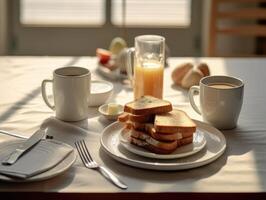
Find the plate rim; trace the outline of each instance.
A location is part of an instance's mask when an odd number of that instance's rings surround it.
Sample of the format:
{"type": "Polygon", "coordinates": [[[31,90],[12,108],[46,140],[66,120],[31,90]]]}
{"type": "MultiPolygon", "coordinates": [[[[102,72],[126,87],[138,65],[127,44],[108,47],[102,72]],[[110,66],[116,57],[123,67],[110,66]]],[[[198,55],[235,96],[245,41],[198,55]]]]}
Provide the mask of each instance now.
{"type": "Polygon", "coordinates": [[[127,165],[132,166],[139,168],[156,170],[163,171],[167,171],[172,170],[170,171],[176,170],[174,171],[188,169],[199,167],[208,164],[212,162],[221,156],[224,152],[226,148],[226,140],[222,132],[217,129],[214,127],[204,122],[197,120],[193,119],[193,120],[196,124],[200,124],[203,129],[205,125],[206,126],[211,129],[212,129],[217,133],[218,133],[224,145],[223,146],[214,156],[206,160],[200,161],[196,163],[192,163],[180,165],[175,165],[172,163],[162,163],[159,165],[153,165],[155,164],[149,161],[144,162],[139,160],[136,160],[128,158],[124,158],[115,154],[111,153],[106,146],[103,141],[103,136],[107,129],[115,125],[119,124],[123,124],[119,122],[115,122],[106,127],[105,128],[102,132],[100,142],[103,149],[106,153],[114,159],[118,161],[127,165]]]}
{"type": "MultiPolygon", "coordinates": [[[[52,168],[46,171],[31,177],[27,179],[21,179],[13,178],[0,174],[0,179],[1,181],[10,182],[14,182],[18,183],[23,182],[34,182],[47,180],[57,176],[63,173],[69,169],[76,161],[77,157],[77,155],[73,147],[72,146],[68,144],[57,140],[52,140],[61,143],[72,148],[73,148],[73,151],[69,154],[58,164],[52,168]],[[72,158],[69,162],[65,164],[65,166],[55,172],[51,174],[49,174],[50,171],[55,169],[57,166],[71,158],[72,158]],[[44,175],[47,174],[46,176],[44,175]]],[[[25,140],[23,139],[10,139],[12,140],[7,140],[0,143],[0,144],[2,143],[19,142],[25,140]]]]}

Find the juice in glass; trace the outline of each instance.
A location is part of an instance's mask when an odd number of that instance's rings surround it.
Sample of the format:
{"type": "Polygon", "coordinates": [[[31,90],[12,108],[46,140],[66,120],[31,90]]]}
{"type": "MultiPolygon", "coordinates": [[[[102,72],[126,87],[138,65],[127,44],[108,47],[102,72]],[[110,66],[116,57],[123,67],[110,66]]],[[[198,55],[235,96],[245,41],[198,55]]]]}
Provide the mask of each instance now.
{"type": "Polygon", "coordinates": [[[163,74],[164,68],[161,63],[149,61],[150,62],[143,63],[141,67],[140,65],[135,66],[134,70],[134,97],[135,99],[139,98],[144,95],[148,95],[156,97],[162,99],[163,89],[163,74]]]}

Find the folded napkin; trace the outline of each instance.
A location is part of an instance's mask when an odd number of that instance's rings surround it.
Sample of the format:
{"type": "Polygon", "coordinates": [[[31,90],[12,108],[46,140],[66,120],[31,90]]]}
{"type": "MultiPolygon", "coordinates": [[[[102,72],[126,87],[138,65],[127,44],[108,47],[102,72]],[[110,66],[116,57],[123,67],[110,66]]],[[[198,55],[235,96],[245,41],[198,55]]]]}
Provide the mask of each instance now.
{"type": "Polygon", "coordinates": [[[25,179],[36,175],[46,171],[54,167],[62,161],[68,155],[73,151],[73,148],[70,146],[55,140],[42,140],[31,149],[19,158],[15,164],[11,165],[3,165],[2,162],[8,155],[18,147],[21,142],[17,140],[8,143],[4,143],[0,147],[0,174],[18,178],[25,179]]]}

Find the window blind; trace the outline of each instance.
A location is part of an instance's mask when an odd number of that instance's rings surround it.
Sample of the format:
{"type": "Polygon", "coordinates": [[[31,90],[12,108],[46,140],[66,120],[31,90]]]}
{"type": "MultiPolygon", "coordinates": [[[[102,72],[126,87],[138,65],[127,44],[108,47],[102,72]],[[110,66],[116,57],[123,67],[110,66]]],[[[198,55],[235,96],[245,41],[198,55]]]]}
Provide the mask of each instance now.
{"type": "Polygon", "coordinates": [[[191,0],[147,0],[143,1],[137,0],[112,0],[112,23],[116,25],[123,25],[123,1],[126,1],[125,16],[125,25],[128,26],[160,26],[158,27],[165,26],[174,26],[178,27],[183,26],[189,26],[191,21],[191,0]]]}
{"type": "Polygon", "coordinates": [[[105,0],[20,0],[20,20],[22,24],[39,25],[69,25],[67,24],[76,25],[101,25],[105,23],[105,0]]]}

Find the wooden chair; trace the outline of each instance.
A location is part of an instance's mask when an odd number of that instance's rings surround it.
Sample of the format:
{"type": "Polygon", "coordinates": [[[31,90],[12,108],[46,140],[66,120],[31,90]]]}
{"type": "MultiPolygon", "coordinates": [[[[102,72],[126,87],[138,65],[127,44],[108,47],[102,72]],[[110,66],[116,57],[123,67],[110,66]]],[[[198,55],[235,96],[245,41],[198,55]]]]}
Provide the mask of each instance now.
{"type": "MultiPolygon", "coordinates": [[[[244,37],[251,37],[256,38],[261,37],[266,38],[266,24],[260,24],[258,20],[266,20],[266,10],[264,6],[264,8],[259,6],[266,2],[266,0],[212,0],[211,3],[210,17],[209,32],[209,40],[207,52],[209,56],[221,56],[217,51],[218,35],[244,37]],[[221,10],[222,3],[225,7],[226,6],[234,5],[234,9],[227,9],[221,10]],[[221,21],[227,22],[228,25],[223,24],[223,26],[219,26],[221,21]],[[242,22],[244,21],[248,21],[248,24],[236,23],[238,22],[242,22]],[[252,23],[249,21],[252,20],[252,23]],[[244,6],[244,8],[240,8],[244,6]]],[[[234,55],[222,55],[225,56],[242,56],[241,55],[234,55]]]]}

